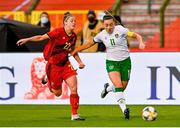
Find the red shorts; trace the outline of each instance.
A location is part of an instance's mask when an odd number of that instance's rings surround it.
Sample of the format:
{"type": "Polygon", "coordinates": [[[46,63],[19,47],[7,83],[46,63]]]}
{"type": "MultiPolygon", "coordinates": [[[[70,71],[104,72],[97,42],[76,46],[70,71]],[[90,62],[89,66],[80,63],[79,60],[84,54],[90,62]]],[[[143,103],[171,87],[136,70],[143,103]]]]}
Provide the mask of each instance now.
{"type": "Polygon", "coordinates": [[[61,66],[48,63],[47,63],[46,67],[46,71],[48,79],[48,85],[51,92],[51,89],[57,90],[61,88],[63,80],[65,80],[72,76],[77,75],[76,70],[75,71],[69,61],[65,64],[66,65],[61,66]]]}

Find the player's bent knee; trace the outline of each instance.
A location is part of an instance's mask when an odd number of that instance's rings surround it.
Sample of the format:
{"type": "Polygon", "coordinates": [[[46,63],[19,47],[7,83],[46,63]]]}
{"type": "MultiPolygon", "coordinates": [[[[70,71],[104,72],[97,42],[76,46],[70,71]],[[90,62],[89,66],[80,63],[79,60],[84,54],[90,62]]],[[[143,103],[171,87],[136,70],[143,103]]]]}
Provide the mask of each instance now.
{"type": "Polygon", "coordinates": [[[128,84],[128,81],[122,81],[123,88],[124,86],[125,88],[128,84]]]}
{"type": "Polygon", "coordinates": [[[54,93],[56,97],[57,95],[57,97],[61,96],[62,93],[54,93]]]}
{"type": "Polygon", "coordinates": [[[70,87],[71,94],[72,93],[77,93],[77,86],[72,86],[74,87],[70,87]]]}
{"type": "Polygon", "coordinates": [[[59,97],[60,95],[61,97],[62,91],[63,90],[56,90],[52,89],[53,92],[55,96],[59,97]]]}
{"type": "Polygon", "coordinates": [[[121,84],[115,84],[114,86],[117,88],[122,88],[124,86],[121,84]]]}

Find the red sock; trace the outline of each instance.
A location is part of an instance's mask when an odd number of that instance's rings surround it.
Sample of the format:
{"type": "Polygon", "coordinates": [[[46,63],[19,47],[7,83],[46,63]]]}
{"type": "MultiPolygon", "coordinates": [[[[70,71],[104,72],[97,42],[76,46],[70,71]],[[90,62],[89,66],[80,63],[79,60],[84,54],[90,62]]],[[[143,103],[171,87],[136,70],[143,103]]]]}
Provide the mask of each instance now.
{"type": "Polygon", "coordinates": [[[73,115],[77,114],[77,112],[79,105],[79,98],[78,94],[71,94],[70,97],[71,111],[72,115],[73,115]]]}

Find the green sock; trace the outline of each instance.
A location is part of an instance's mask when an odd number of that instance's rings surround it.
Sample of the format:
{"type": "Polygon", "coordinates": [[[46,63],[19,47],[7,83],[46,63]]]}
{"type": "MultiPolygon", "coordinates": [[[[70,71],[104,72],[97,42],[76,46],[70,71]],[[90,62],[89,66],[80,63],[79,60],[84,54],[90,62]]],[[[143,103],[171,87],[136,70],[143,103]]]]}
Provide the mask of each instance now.
{"type": "Polygon", "coordinates": [[[124,88],[115,88],[115,92],[123,92],[124,90],[124,88]]]}

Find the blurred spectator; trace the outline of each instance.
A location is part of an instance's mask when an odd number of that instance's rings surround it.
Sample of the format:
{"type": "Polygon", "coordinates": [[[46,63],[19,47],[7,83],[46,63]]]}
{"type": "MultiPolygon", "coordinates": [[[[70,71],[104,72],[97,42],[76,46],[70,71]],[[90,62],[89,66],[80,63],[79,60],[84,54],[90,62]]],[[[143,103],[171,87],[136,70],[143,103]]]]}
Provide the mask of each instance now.
{"type": "MultiPolygon", "coordinates": [[[[96,14],[95,14],[94,10],[89,10],[87,15],[88,21],[85,23],[82,31],[78,33],[78,39],[76,43],[76,47],[77,47],[84,44],[86,41],[92,38],[99,32],[103,29],[103,25],[101,21],[96,18],[96,14]]],[[[101,44],[99,45],[97,44],[99,43],[96,44],[91,47],[87,49],[82,51],[83,52],[93,52],[101,51],[105,50],[101,48],[101,44]],[[99,46],[99,51],[98,49],[99,46]]]]}
{"type": "Polygon", "coordinates": [[[103,17],[107,14],[103,11],[99,12],[97,15],[97,19],[101,21],[103,24],[103,17]]]}
{"type": "Polygon", "coordinates": [[[50,31],[51,25],[48,13],[46,12],[42,12],[40,15],[40,20],[38,24],[36,25],[43,27],[49,28],[50,31]]]}
{"type": "Polygon", "coordinates": [[[123,3],[128,3],[130,1],[128,0],[123,0],[123,3]]]}

